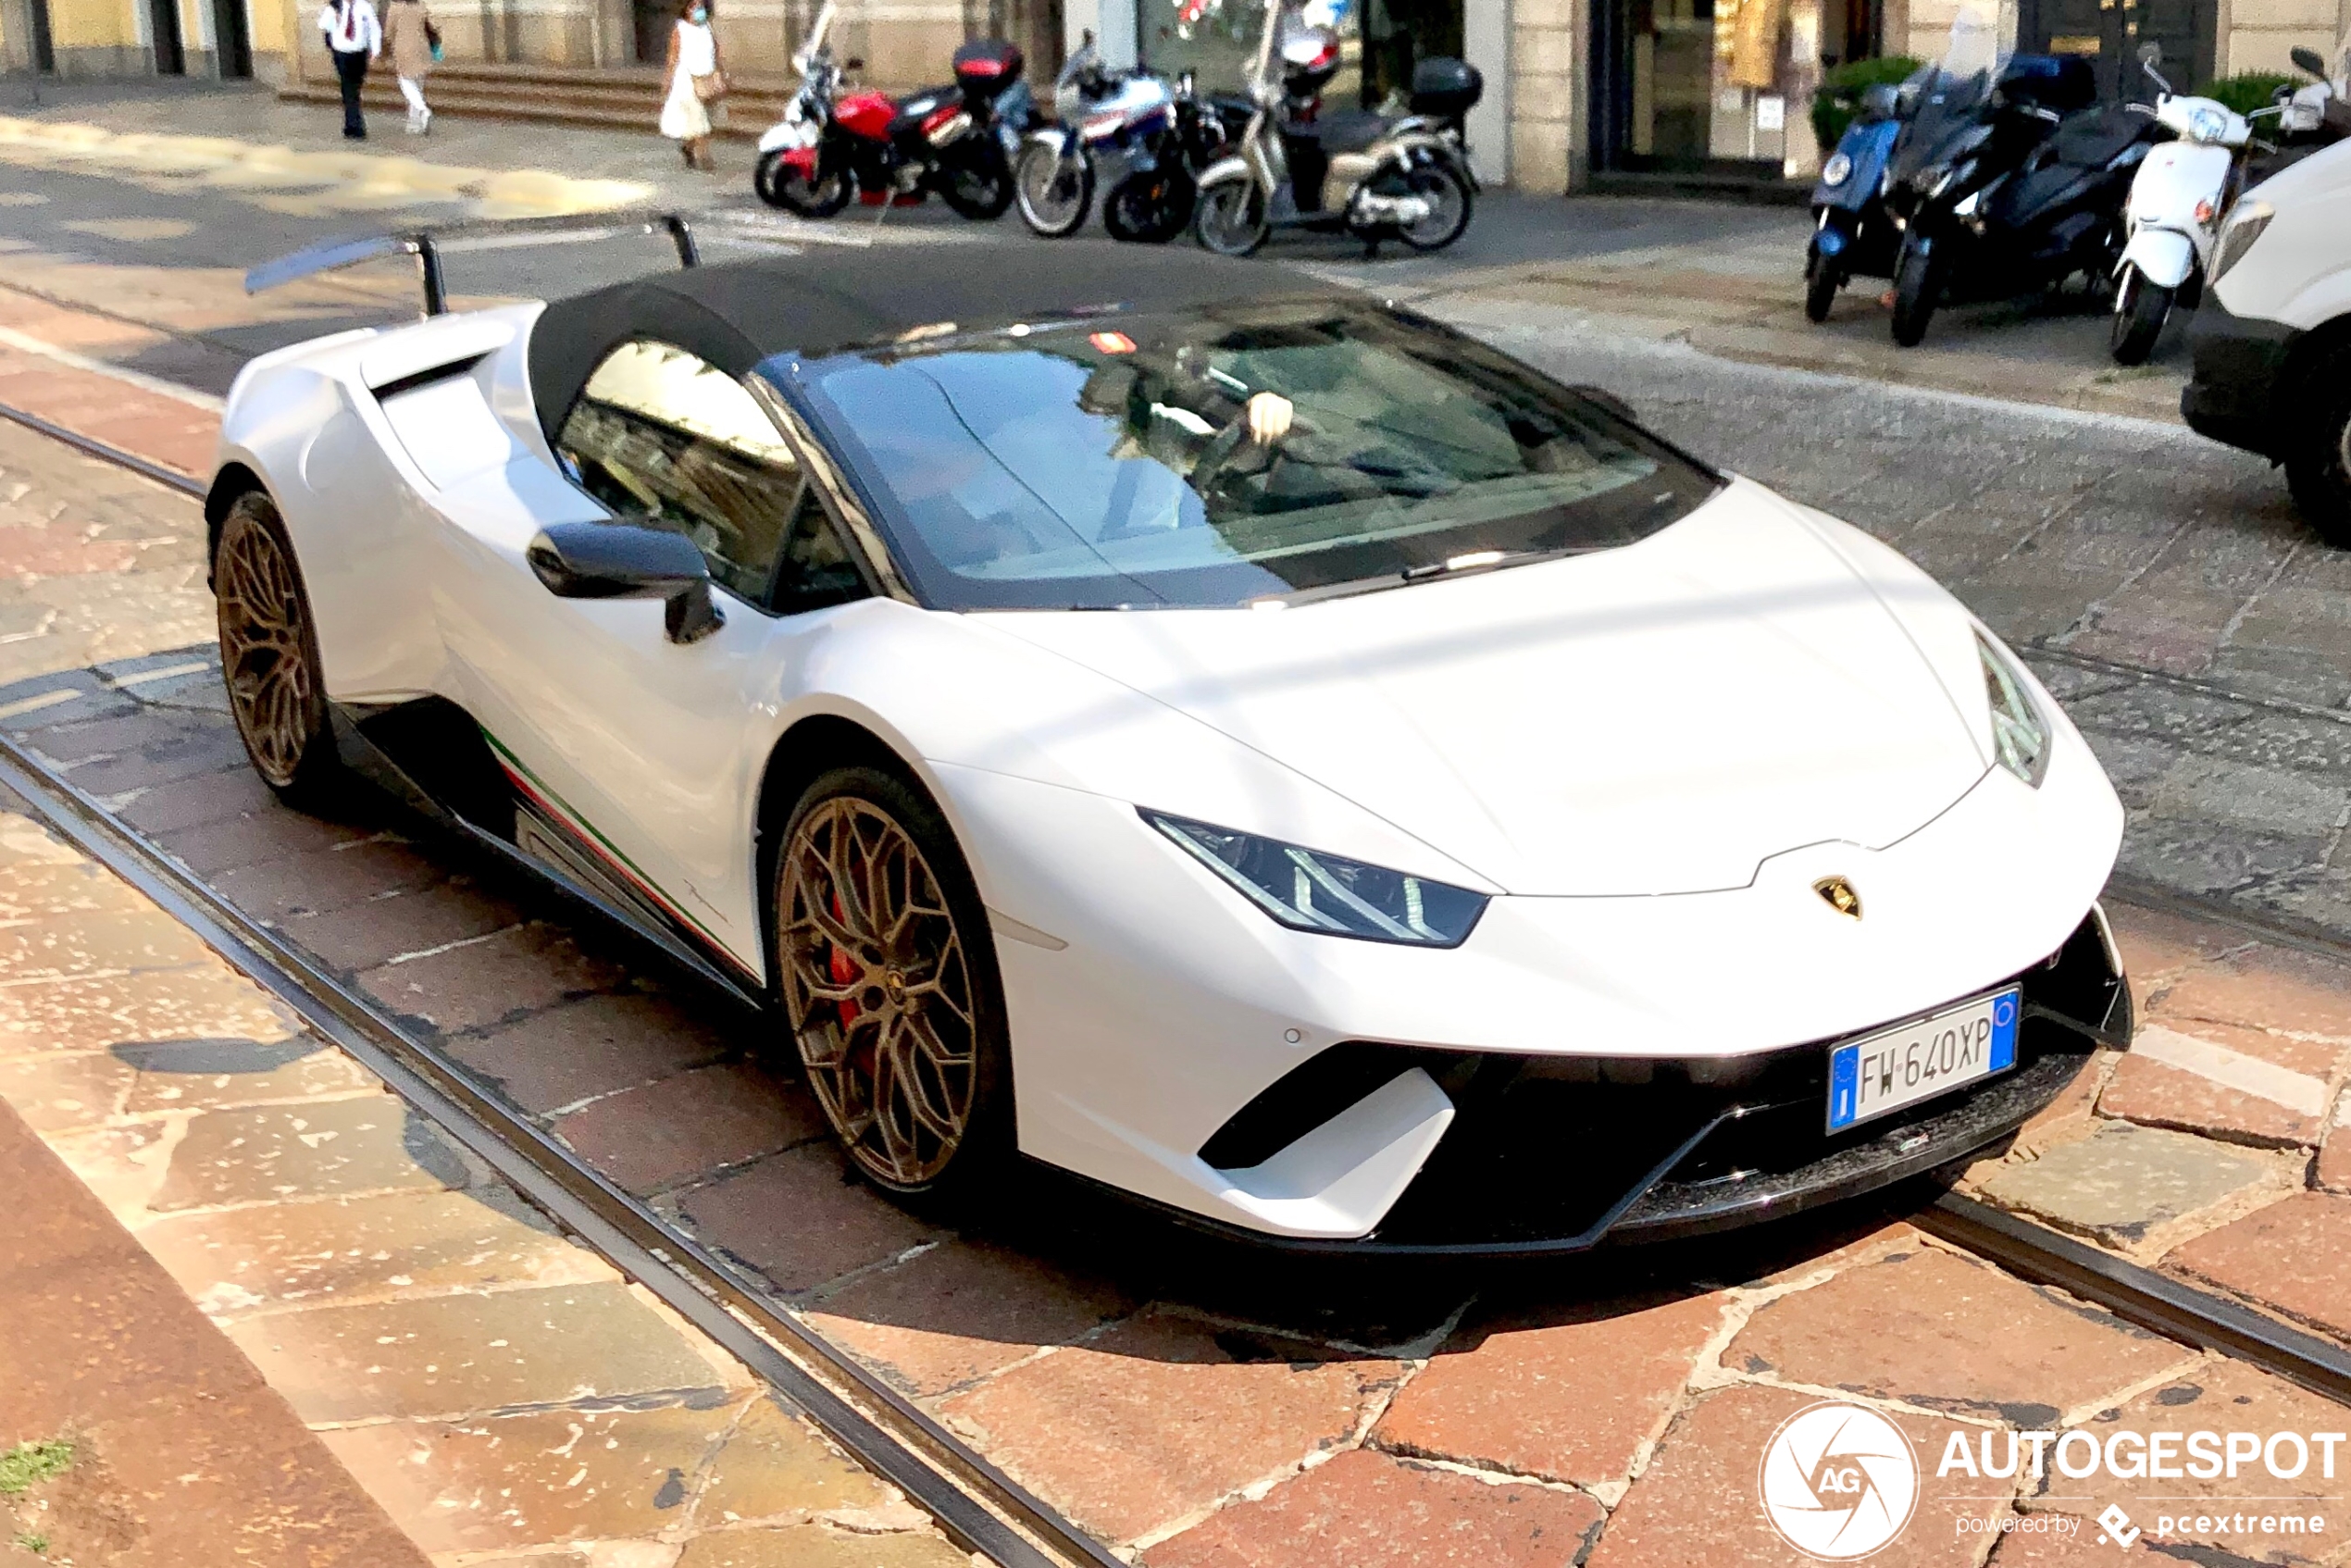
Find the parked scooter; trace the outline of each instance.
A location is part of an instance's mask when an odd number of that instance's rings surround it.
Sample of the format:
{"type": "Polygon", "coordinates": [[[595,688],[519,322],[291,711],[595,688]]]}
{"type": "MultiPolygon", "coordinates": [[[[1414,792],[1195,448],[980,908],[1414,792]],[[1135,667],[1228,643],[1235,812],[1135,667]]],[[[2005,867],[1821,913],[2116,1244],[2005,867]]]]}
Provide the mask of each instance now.
{"type": "Polygon", "coordinates": [[[2090,61],[2076,56],[2003,56],[1990,18],[1970,11],[1954,25],[1951,50],[1923,87],[1916,118],[1895,155],[1886,204],[1904,232],[1895,268],[1892,337],[1903,347],[1921,342],[1935,309],[1947,300],[1998,299],[2053,286],[2080,272],[2100,284],[2112,275],[2121,249],[2121,213],[2133,176],[2158,132],[2152,118],[2119,105],[2097,106],[2090,61]]]}
{"type": "Polygon", "coordinates": [[[1815,230],[1807,248],[1805,312],[1816,323],[1826,320],[1836,294],[1853,277],[1892,278],[1901,238],[1882,199],[1885,175],[1906,123],[1900,93],[1892,84],[1882,82],[1864,91],[1858,117],[1847,127],[1831,156],[1824,163],[1810,199],[1815,230]]]}
{"type": "Polygon", "coordinates": [[[1482,75],[1465,62],[1447,57],[1424,57],[1415,66],[1408,115],[1395,118],[1369,111],[1322,113],[1321,94],[1339,66],[1339,39],[1332,29],[1305,25],[1293,0],[1270,5],[1248,81],[1253,111],[1239,139],[1239,151],[1208,169],[1200,178],[1193,232],[1203,248],[1233,256],[1254,253],[1278,226],[1346,233],[1361,241],[1371,256],[1390,238],[1428,252],[1456,242],[1471,221],[1475,186],[1462,141],[1462,118],[1482,95],[1482,75]]]}
{"type": "Polygon", "coordinates": [[[2149,41],[2137,51],[2142,68],[2159,89],[2152,117],[2177,140],[2150,149],[2133,178],[2125,209],[2126,242],[2118,266],[2109,351],[2117,364],[2134,367],[2147,360],[2175,302],[2193,309],[2199,303],[2220,221],[2242,187],[2243,156],[2253,145],[2250,119],[2216,100],[2176,93],[2159,71],[2161,47],[2149,41]]]}
{"type": "Polygon", "coordinates": [[[853,196],[874,205],[914,205],[935,191],[959,214],[976,219],[994,219],[1013,203],[1012,157],[1034,108],[1019,81],[1025,62],[1018,47],[994,39],[966,43],[953,54],[954,85],[927,89],[896,101],[877,90],[843,91],[843,71],[863,68],[860,59],[837,67],[825,39],[836,8],[828,0],[795,61],[803,79],[784,120],[761,139],[753,188],[763,200],[807,218],[835,216],[853,196]]]}
{"type": "Polygon", "coordinates": [[[2280,118],[2274,147],[2257,153],[2247,160],[2244,182],[2247,187],[2264,180],[2314,153],[2351,137],[2351,32],[2338,42],[2333,73],[2316,51],[2300,45],[2289,51],[2292,65],[2317,80],[2292,90],[2279,90],[2280,118]]]}

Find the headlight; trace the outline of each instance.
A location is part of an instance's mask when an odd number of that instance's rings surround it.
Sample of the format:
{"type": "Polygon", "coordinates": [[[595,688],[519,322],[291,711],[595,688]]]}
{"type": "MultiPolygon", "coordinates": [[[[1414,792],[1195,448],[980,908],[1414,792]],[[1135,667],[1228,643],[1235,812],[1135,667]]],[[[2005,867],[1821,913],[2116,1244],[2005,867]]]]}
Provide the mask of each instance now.
{"type": "Polygon", "coordinates": [[[1279,923],[1296,929],[1382,941],[1435,947],[1456,947],[1467,938],[1488,902],[1485,894],[1248,834],[1144,809],[1143,817],[1279,923]]]}
{"type": "Polygon", "coordinates": [[[2007,651],[1980,630],[1975,637],[1990,704],[1994,749],[1998,762],[2027,785],[2037,788],[2045,774],[2050,749],[2051,730],[2030,697],[2026,679],[2007,651]]]}
{"type": "Polygon", "coordinates": [[[1851,176],[1852,161],[1849,156],[1842,153],[1835,153],[1823,165],[1821,176],[1822,182],[1832,187],[1843,184],[1851,176]]]}
{"type": "Polygon", "coordinates": [[[2241,203],[2230,218],[2219,241],[2210,275],[2211,281],[2216,282],[2246,254],[2274,217],[2274,210],[2266,202],[2241,203]]]}

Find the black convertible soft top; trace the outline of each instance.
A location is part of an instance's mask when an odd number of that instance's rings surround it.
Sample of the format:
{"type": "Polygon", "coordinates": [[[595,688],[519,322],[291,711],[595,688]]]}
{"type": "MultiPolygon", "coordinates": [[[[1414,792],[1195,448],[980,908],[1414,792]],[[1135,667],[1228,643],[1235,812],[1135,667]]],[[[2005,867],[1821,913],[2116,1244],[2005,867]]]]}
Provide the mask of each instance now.
{"type": "Polygon", "coordinates": [[[529,359],[533,397],[542,428],[554,438],[594,368],[618,344],[637,337],[658,338],[738,377],[779,351],[818,355],[850,345],[889,340],[918,327],[949,321],[967,330],[1111,308],[1184,308],[1254,298],[1335,292],[1278,263],[1223,259],[1188,245],[1153,248],[1090,240],[1046,243],[898,244],[867,248],[815,245],[795,255],[695,267],[641,278],[549,304],[533,329],[529,359]]]}

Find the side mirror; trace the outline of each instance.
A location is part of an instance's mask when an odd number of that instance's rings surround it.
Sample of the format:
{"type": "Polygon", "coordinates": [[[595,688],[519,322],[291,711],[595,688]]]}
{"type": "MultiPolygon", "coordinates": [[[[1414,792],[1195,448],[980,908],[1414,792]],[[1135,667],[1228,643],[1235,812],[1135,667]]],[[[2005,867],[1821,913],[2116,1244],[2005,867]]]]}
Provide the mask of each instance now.
{"type": "Polygon", "coordinates": [[[550,592],[564,598],[656,598],[665,601],[665,630],[672,642],[690,643],[712,634],[724,619],[711,594],[707,564],[699,549],[682,535],[662,528],[632,523],[565,523],[544,528],[526,548],[526,561],[550,592]]]}
{"type": "Polygon", "coordinates": [[[2151,68],[2160,65],[2164,55],[2158,42],[2147,41],[2141,44],[2136,51],[2136,57],[2142,66],[2151,68]]]}
{"type": "Polygon", "coordinates": [[[1595,385],[1580,384],[1567,388],[1574,394],[1628,424],[1638,424],[1638,418],[1631,405],[1611,392],[1595,385]]]}
{"type": "Polygon", "coordinates": [[[2323,79],[2327,74],[2324,60],[2316,51],[2307,46],[2295,46],[2290,52],[2289,57],[2292,65],[2312,76],[2323,79]]]}
{"type": "Polygon", "coordinates": [[[1864,90],[1860,99],[1860,111],[1865,118],[1881,120],[1895,118],[1899,108],[1899,93],[1895,84],[1880,82],[1870,86],[1864,90]]]}

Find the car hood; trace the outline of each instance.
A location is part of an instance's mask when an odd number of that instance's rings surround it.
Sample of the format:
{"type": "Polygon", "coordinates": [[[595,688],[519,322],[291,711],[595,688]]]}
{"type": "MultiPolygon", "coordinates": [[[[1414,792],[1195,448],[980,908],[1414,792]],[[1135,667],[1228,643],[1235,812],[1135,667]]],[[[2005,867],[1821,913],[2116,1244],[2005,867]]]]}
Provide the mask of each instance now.
{"type": "Polygon", "coordinates": [[[1918,573],[1899,619],[1834,543],[1843,525],[1802,512],[1759,486],[1736,480],[1698,511],[1644,541],[1601,554],[1280,609],[989,615],[998,627],[1200,720],[1371,811],[1513,894],[1662,894],[1746,887],[1764,859],[1797,846],[1840,840],[1880,849],[1913,832],[1959,798],[1989,765],[1983,696],[1951,689],[1974,670],[1967,614],[1918,573]]]}

